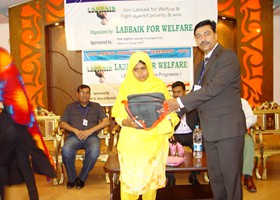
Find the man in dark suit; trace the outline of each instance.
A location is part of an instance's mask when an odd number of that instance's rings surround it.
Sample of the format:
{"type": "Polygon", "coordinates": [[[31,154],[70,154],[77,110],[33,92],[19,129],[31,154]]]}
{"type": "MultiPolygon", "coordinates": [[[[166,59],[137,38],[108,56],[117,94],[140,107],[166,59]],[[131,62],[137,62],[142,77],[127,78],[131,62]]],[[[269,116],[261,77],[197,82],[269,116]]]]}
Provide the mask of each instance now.
{"type": "Polygon", "coordinates": [[[215,200],[239,200],[243,198],[241,181],[243,157],[244,137],[246,130],[245,117],[242,108],[240,97],[240,68],[238,58],[234,52],[225,48],[217,42],[216,23],[213,21],[205,20],[195,25],[194,34],[198,47],[204,52],[205,56],[208,60],[200,63],[195,74],[193,91],[182,97],[174,99],[168,100],[169,107],[169,111],[175,111],[179,108],[185,112],[197,109],[203,134],[204,144],[207,157],[208,173],[213,195],[215,200]]]}
{"type": "MultiPolygon", "coordinates": [[[[192,112],[186,113],[181,116],[180,115],[181,120],[179,124],[175,127],[175,131],[174,134],[170,140],[176,142],[178,142],[184,146],[187,146],[193,149],[193,131],[195,127],[198,123],[198,116],[196,110],[193,110],[192,112]]],[[[171,87],[172,87],[173,97],[175,98],[180,97],[186,94],[185,85],[182,81],[177,81],[173,83],[171,87]]],[[[198,180],[196,175],[200,172],[192,171],[189,176],[189,182],[193,185],[195,185],[200,184],[198,180]]],[[[175,185],[176,180],[173,173],[166,173],[168,179],[167,184],[168,185],[175,185]]]]}

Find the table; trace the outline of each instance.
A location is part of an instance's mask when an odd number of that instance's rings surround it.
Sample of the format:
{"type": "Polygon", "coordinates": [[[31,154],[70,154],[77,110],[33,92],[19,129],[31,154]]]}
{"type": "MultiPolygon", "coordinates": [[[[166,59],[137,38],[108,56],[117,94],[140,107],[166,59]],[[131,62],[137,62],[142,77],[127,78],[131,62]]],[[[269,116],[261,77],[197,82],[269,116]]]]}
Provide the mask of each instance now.
{"type": "MultiPolygon", "coordinates": [[[[170,199],[170,195],[172,198],[172,200],[176,200],[176,195],[179,200],[188,199],[213,199],[211,188],[209,184],[202,184],[197,186],[187,185],[181,185],[169,186],[165,188],[159,189],[157,193],[157,200],[164,199],[170,199]]],[[[110,155],[107,160],[104,166],[104,170],[109,174],[110,186],[110,199],[115,200],[120,199],[119,194],[119,188],[117,182],[118,182],[117,178],[117,174],[120,173],[120,168],[119,164],[118,155],[110,155]]],[[[192,171],[207,171],[206,158],[205,152],[203,156],[199,165],[197,163],[197,159],[194,159],[191,152],[187,152],[185,162],[180,165],[176,167],[166,166],[166,172],[180,173],[184,173],[192,171]]]]}

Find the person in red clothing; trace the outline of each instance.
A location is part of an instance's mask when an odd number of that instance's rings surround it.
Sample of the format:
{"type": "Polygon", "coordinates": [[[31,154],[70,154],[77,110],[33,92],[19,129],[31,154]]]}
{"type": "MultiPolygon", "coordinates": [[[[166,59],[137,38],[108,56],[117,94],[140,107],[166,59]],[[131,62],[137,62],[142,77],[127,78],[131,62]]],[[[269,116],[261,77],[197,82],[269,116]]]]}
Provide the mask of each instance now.
{"type": "Polygon", "coordinates": [[[34,173],[43,174],[50,178],[55,177],[53,162],[44,142],[33,112],[32,107],[26,94],[25,88],[21,76],[16,67],[10,54],[4,49],[0,47],[0,129],[0,185],[1,199],[4,199],[4,186],[17,184],[25,182],[28,190],[30,200],[38,200],[39,198],[35,180],[34,173]]]}

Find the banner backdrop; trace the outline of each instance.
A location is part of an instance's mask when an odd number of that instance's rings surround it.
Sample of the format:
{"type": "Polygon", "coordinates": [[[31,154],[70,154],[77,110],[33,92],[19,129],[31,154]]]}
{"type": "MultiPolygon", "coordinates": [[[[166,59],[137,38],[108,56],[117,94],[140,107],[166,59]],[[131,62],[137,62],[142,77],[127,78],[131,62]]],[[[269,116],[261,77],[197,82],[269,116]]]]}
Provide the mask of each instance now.
{"type": "Polygon", "coordinates": [[[156,76],[160,78],[166,83],[168,87],[174,82],[179,80],[185,82],[187,91],[193,86],[193,59],[192,46],[196,46],[193,34],[194,25],[201,21],[207,19],[217,21],[217,0],[137,0],[109,1],[87,0],[65,0],[65,20],[66,42],[68,50],[82,50],[83,58],[83,83],[89,85],[92,91],[92,101],[98,102],[102,105],[112,105],[116,98],[119,87],[125,76],[129,58],[132,53],[136,51],[146,51],[150,56],[153,62],[153,66],[156,76]]]}
{"type": "Polygon", "coordinates": [[[217,0],[145,0],[127,1],[129,0],[117,1],[75,0],[65,0],[65,25],[67,48],[69,50],[116,50],[129,49],[152,48],[162,48],[195,46],[193,35],[193,31],[195,24],[202,20],[209,19],[217,21],[217,0]]]}
{"type": "Polygon", "coordinates": [[[170,89],[172,83],[179,80],[184,82],[188,91],[193,83],[193,70],[192,47],[188,47],[186,48],[160,48],[145,50],[146,49],[130,50],[118,50],[96,51],[83,51],[83,83],[89,85],[92,91],[91,98],[92,101],[100,103],[102,105],[112,105],[116,98],[120,84],[124,80],[130,55],[136,51],[146,51],[149,55],[153,63],[153,68],[156,76],[164,80],[167,85],[170,89]]]}

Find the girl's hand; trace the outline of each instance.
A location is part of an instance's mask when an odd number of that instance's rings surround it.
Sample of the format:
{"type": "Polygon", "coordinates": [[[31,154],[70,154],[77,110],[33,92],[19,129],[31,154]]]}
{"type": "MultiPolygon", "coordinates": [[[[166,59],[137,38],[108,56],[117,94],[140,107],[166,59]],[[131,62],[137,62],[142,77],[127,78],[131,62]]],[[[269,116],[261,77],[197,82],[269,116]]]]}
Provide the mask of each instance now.
{"type": "Polygon", "coordinates": [[[128,118],[123,120],[122,123],[123,126],[126,126],[139,129],[142,128],[141,124],[139,124],[129,117],[128,118]]]}

